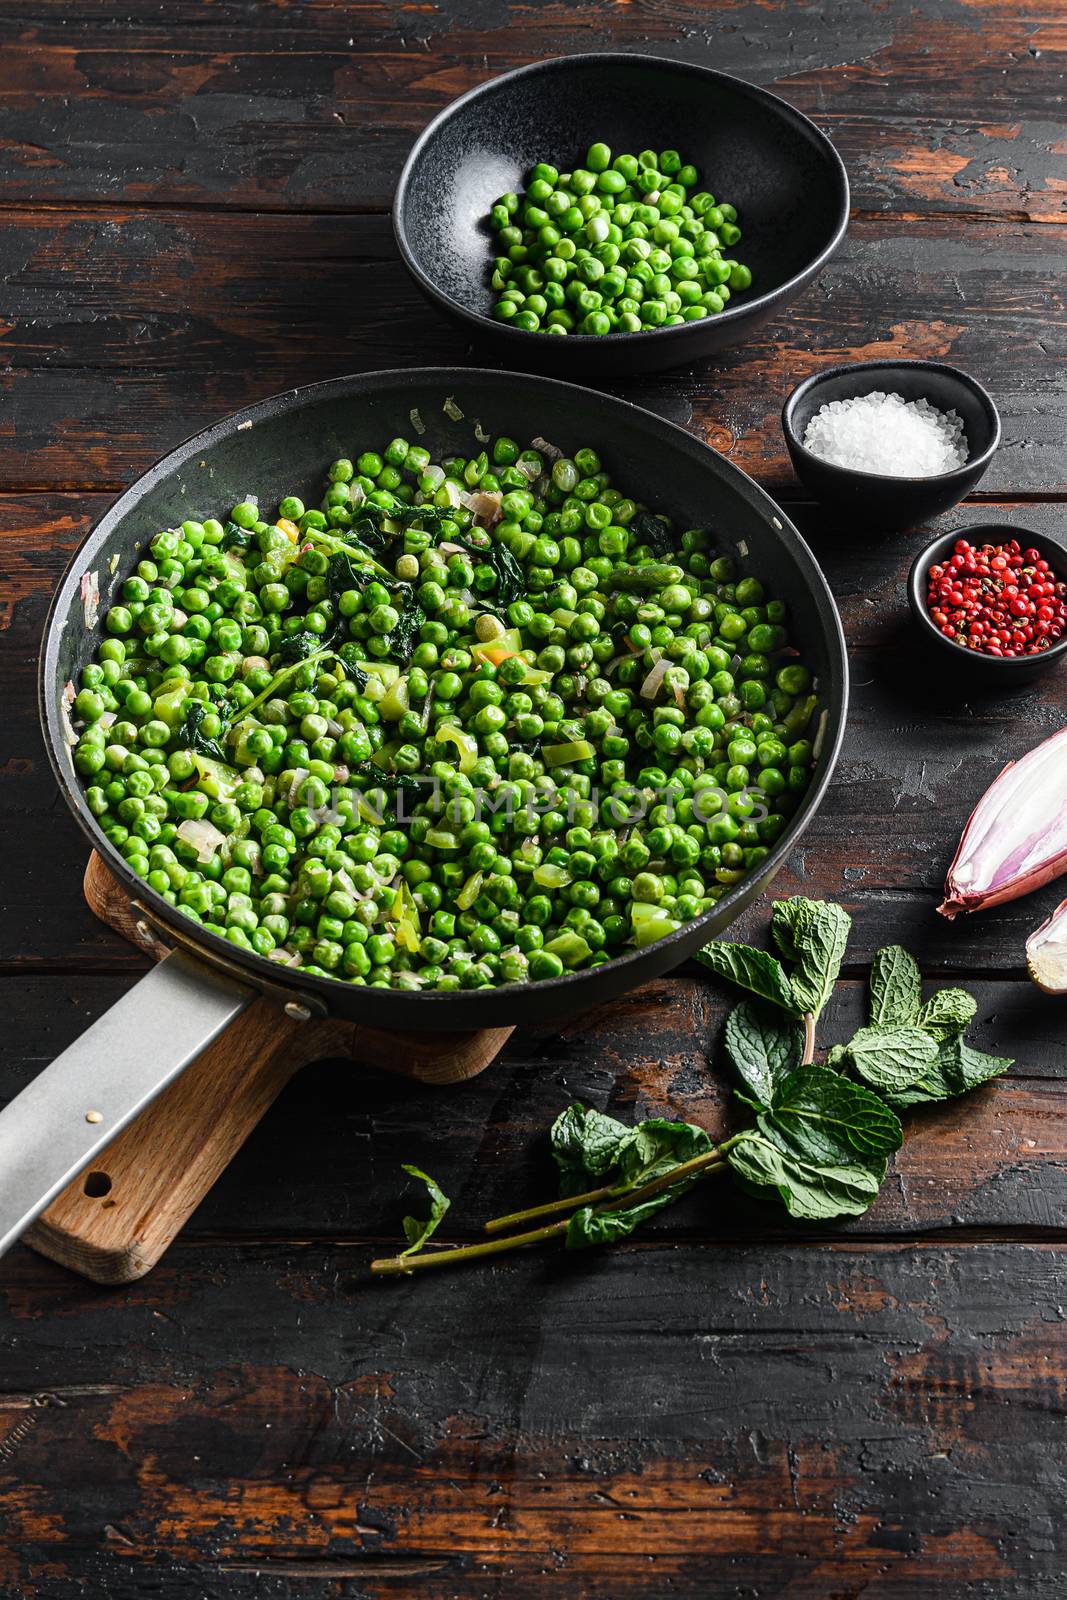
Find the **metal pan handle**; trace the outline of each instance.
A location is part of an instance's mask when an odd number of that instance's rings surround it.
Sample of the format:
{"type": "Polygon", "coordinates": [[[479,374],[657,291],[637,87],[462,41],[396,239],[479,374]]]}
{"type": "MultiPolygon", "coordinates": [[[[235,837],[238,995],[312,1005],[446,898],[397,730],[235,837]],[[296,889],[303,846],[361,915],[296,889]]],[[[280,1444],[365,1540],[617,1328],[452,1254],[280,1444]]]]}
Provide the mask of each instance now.
{"type": "Polygon", "coordinates": [[[257,991],[222,976],[181,949],[172,951],[0,1112],[0,1256],[5,1252],[65,1186],[256,998],[257,991]]]}

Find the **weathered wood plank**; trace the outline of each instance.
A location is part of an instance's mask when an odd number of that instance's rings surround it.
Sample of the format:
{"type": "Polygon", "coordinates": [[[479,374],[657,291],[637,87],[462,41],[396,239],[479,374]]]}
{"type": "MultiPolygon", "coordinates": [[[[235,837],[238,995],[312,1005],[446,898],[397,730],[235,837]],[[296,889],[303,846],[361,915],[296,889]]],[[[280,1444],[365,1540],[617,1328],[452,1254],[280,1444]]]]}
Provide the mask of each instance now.
{"type": "MultiPolygon", "coordinates": [[[[454,1202],[442,1236],[476,1238],[485,1219],[553,1197],[555,1177],[545,1141],[552,1120],[574,1098],[628,1121],[650,1114],[692,1120],[717,1134],[730,1124],[729,1081],[718,1040],[729,997],[724,989],[688,975],[645,987],[617,1006],[594,1011],[561,1028],[518,1033],[485,1077],[458,1090],[425,1090],[341,1060],[304,1068],[197,1213],[185,1237],[369,1239],[399,1237],[400,1218],[422,1198],[400,1169],[411,1160],[434,1174],[454,1202]]],[[[906,1118],[906,1139],[873,1211],[840,1232],[898,1236],[961,1228],[1039,1238],[1063,1229],[1067,1206],[1067,1149],[1061,1010],[1024,983],[969,983],[980,1005],[972,1036],[979,1046],[1018,1058],[1010,1076],[961,1102],[906,1118]]],[[[0,1105],[63,1049],[127,986],[122,978],[65,978],[2,979],[7,1019],[7,1055],[0,1073],[0,1105]]],[[[728,1183],[716,1183],[665,1214],[647,1233],[679,1238],[804,1236],[779,1208],[745,1203],[728,1183]]],[[[866,1019],[865,989],[856,981],[842,986],[819,1029],[821,1046],[847,1038],[866,1019]]]]}
{"type": "MultiPolygon", "coordinates": [[[[381,217],[190,214],[26,213],[10,213],[0,234],[0,316],[5,324],[3,382],[12,422],[0,438],[0,488],[113,488],[131,480],[168,447],[234,408],[296,383],[379,367],[495,361],[424,302],[396,264],[388,223],[381,217]]],[[[984,494],[1067,493],[1067,403],[1060,378],[1067,347],[1062,305],[1062,261],[1067,231],[986,225],[960,232],[948,221],[923,224],[875,219],[856,224],[837,258],[783,319],[705,370],[672,373],[617,387],[631,399],[688,423],[769,487],[794,485],[778,423],[782,399],[805,375],[838,361],[893,355],[947,359],[970,370],[989,387],[1002,411],[1005,442],[982,484],[984,494]]]]}
{"type": "Polygon", "coordinates": [[[469,0],[463,6],[309,3],[250,9],[245,4],[81,7],[37,0],[13,7],[2,21],[0,136],[5,152],[0,199],[11,201],[173,203],[302,209],[386,207],[406,151],[422,126],[456,95],[512,67],[585,48],[649,52],[713,66],[771,87],[820,121],[837,143],[853,177],[856,205],[866,210],[966,211],[1036,220],[1063,218],[1062,16],[1050,0],[1038,6],[930,0],[895,12],[873,0],[836,0],[824,7],[768,6],[753,0],[724,0],[711,18],[701,0],[680,0],[652,9],[599,0],[583,7],[580,27],[568,7],[469,0]]]}
{"type": "Polygon", "coordinates": [[[971,1600],[1058,1591],[1067,1580],[1063,1534],[1063,1247],[643,1247],[585,1261],[525,1259],[464,1280],[368,1285],[355,1251],[320,1245],[223,1250],[178,1248],[152,1278],[119,1293],[99,1292],[19,1250],[5,1264],[0,1287],[6,1535],[0,1555],[0,1580],[26,1600],[68,1600],[88,1578],[110,1596],[247,1593],[254,1572],[267,1595],[339,1592],[392,1593],[390,1563],[404,1563],[405,1593],[451,1596],[582,1594],[601,1600],[658,1593],[723,1597],[752,1593],[900,1600],[924,1592],[971,1600]]]}

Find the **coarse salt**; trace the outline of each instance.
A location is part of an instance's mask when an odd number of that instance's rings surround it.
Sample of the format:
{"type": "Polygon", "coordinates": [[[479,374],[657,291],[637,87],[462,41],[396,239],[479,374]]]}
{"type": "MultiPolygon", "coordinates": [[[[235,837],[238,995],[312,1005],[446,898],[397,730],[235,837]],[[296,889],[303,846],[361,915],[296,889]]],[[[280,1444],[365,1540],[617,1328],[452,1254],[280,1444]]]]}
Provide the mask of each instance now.
{"type": "Polygon", "coordinates": [[[918,478],[932,477],[957,469],[967,462],[969,450],[962,420],[955,411],[942,413],[923,398],[907,402],[900,394],[875,391],[864,396],[828,402],[810,419],[803,437],[804,447],[820,458],[847,469],[886,476],[918,478]]]}

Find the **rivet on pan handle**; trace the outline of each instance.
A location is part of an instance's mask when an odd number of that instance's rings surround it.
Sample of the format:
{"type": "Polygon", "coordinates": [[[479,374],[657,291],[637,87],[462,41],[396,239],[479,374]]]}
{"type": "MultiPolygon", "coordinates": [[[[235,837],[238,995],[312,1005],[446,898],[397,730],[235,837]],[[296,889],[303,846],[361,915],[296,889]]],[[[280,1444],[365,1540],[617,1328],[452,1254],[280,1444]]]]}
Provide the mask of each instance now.
{"type": "MultiPolygon", "coordinates": [[[[331,1013],[319,996],[306,992],[293,985],[262,981],[258,971],[254,981],[245,968],[212,951],[208,954],[196,938],[165,924],[142,902],[135,900],[130,903],[135,913],[148,924],[160,941],[171,947],[176,945],[186,950],[200,962],[227,974],[243,986],[253,982],[257,990],[282,1008],[294,1020],[324,1019],[331,1013]]],[[[256,967],[270,969],[270,962],[259,962],[256,967]]]]}

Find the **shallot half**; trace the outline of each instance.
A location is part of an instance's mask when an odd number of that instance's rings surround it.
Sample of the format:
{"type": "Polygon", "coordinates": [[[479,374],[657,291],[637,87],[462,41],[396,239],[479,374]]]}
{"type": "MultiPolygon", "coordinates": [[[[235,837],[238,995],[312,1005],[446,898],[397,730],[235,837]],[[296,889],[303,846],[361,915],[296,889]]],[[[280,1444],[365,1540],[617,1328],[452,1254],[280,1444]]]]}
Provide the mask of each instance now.
{"type": "Polygon", "coordinates": [[[945,897],[938,911],[950,919],[962,911],[973,912],[1015,899],[1039,887],[1067,871],[1067,727],[1015,762],[1009,763],[982,797],[970,818],[946,878],[945,897]]]}
{"type": "Polygon", "coordinates": [[[1067,994],[1067,899],[1056,908],[1048,919],[1029,936],[1026,946],[1027,965],[1030,976],[1039,987],[1049,993],[1059,995],[1067,994]]]}

